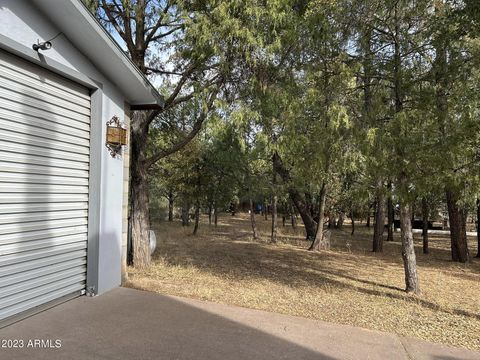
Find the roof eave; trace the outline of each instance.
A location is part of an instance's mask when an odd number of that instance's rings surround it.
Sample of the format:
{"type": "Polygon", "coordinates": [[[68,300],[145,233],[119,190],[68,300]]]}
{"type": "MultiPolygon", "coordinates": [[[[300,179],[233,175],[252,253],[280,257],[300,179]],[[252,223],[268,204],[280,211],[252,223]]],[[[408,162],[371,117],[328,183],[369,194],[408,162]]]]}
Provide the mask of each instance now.
{"type": "Polygon", "coordinates": [[[42,0],[34,4],[52,20],[72,43],[76,47],[92,62],[105,77],[117,87],[132,107],[155,108],[161,108],[164,104],[164,98],[143,74],[112,37],[80,0],[68,0],[59,2],[55,0],[42,0]]]}

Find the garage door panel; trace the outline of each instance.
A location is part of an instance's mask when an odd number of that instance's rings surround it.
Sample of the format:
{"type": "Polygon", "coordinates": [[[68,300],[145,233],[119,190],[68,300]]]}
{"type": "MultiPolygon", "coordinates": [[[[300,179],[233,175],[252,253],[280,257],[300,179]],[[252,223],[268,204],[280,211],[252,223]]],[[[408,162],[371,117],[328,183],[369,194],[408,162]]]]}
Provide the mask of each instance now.
{"type": "MultiPolygon", "coordinates": [[[[40,166],[31,164],[12,162],[6,162],[0,161],[0,168],[3,172],[8,173],[30,174],[37,175],[42,175],[62,176],[71,177],[88,178],[89,174],[88,169],[83,170],[49,166],[40,166]]],[[[1,197],[0,200],[1,203],[1,197]]]]}
{"type": "Polygon", "coordinates": [[[5,140],[20,143],[25,143],[42,147],[57,149],[81,153],[88,153],[89,142],[88,140],[60,133],[55,131],[55,126],[51,126],[50,130],[40,129],[33,126],[2,120],[0,119],[1,138],[5,140]]]}
{"type": "Polygon", "coordinates": [[[88,202],[66,202],[64,203],[40,203],[18,204],[0,204],[0,216],[5,214],[24,213],[44,212],[49,211],[75,210],[88,210],[88,202]]]}
{"type": "Polygon", "coordinates": [[[90,105],[90,101],[89,97],[82,94],[74,93],[65,90],[53,85],[46,83],[39,78],[32,77],[22,72],[15,71],[14,69],[6,67],[0,67],[0,76],[6,84],[14,82],[18,85],[28,87],[42,94],[53,96],[57,99],[68,102],[73,102],[89,111],[90,105]]]}
{"type": "Polygon", "coordinates": [[[1,108],[0,113],[0,121],[9,121],[9,127],[14,126],[18,124],[33,127],[37,130],[51,130],[53,127],[58,134],[69,135],[78,138],[89,140],[90,132],[88,125],[78,129],[78,122],[65,120],[65,118],[59,118],[57,123],[50,120],[46,120],[41,118],[20,113],[1,108]]]}
{"type": "Polygon", "coordinates": [[[68,286],[73,283],[81,283],[85,281],[85,274],[81,274],[68,277],[68,278],[46,283],[43,282],[51,279],[46,279],[40,282],[41,285],[19,293],[14,293],[0,299],[0,310],[17,304],[21,302],[36,298],[38,296],[46,293],[50,291],[54,291],[60,288],[68,286]]]}
{"type": "Polygon", "coordinates": [[[19,213],[7,214],[0,217],[0,226],[4,224],[21,223],[26,222],[43,221],[50,220],[69,219],[87,217],[88,215],[87,210],[66,210],[62,211],[38,212],[29,213],[25,213],[17,214],[19,213]]]}
{"type": "Polygon", "coordinates": [[[63,118],[69,120],[78,122],[82,124],[89,124],[89,116],[82,114],[69,111],[60,107],[55,108],[52,106],[46,107],[42,107],[40,102],[26,102],[27,98],[24,97],[8,95],[5,91],[0,91],[0,104],[5,108],[17,111],[20,114],[24,114],[30,116],[37,116],[47,120],[52,117],[57,118],[63,118]]]}
{"type": "Polygon", "coordinates": [[[11,306],[2,308],[0,311],[0,319],[4,319],[10,317],[19,313],[44,304],[46,303],[78,291],[82,291],[85,287],[85,281],[81,281],[79,282],[62,288],[48,287],[38,290],[30,297],[23,301],[18,302],[11,306]]]}
{"type": "Polygon", "coordinates": [[[88,201],[88,194],[41,194],[19,193],[14,194],[12,193],[6,193],[0,195],[0,204],[25,204],[43,202],[59,203],[70,202],[75,201],[84,202],[88,201]]]}
{"type": "Polygon", "coordinates": [[[33,270],[38,271],[46,267],[65,262],[73,261],[79,259],[86,259],[87,251],[83,248],[75,251],[70,251],[60,254],[55,254],[52,256],[46,256],[27,261],[14,263],[8,265],[0,266],[0,279],[1,279],[28,271],[33,270]]]}
{"type": "Polygon", "coordinates": [[[5,303],[2,299],[8,298],[12,295],[22,293],[20,297],[29,292],[33,289],[47,285],[58,285],[56,286],[68,285],[68,281],[65,285],[65,282],[69,279],[74,279],[77,281],[85,281],[86,266],[79,266],[75,268],[64,270],[42,276],[35,277],[30,280],[18,282],[10,285],[4,286],[0,295],[0,304],[4,303],[7,307],[10,303],[6,299],[5,303]]]}
{"type": "Polygon", "coordinates": [[[87,218],[75,218],[73,219],[68,219],[52,220],[32,222],[19,223],[11,224],[6,224],[0,225],[0,235],[8,234],[21,233],[28,231],[34,231],[60,228],[85,225],[87,224],[87,218]]]}
{"type": "Polygon", "coordinates": [[[77,113],[89,116],[90,114],[90,107],[88,103],[82,106],[82,99],[66,100],[65,95],[57,94],[54,92],[49,92],[48,89],[42,86],[33,86],[27,82],[23,83],[19,83],[17,79],[6,77],[5,74],[2,74],[0,69],[0,95],[6,91],[10,94],[14,91],[15,95],[10,97],[14,99],[17,95],[25,101],[33,105],[39,103],[45,108],[60,108],[77,113]]]}
{"type": "Polygon", "coordinates": [[[0,50],[0,320],[85,288],[88,233],[88,216],[90,145],[90,103],[89,90],[57,75],[0,50]]]}
{"type": "Polygon", "coordinates": [[[56,176],[48,175],[32,174],[12,173],[0,172],[0,182],[21,183],[45,184],[56,185],[69,185],[84,186],[88,186],[88,178],[80,178],[69,176],[56,176]]]}
{"type": "Polygon", "coordinates": [[[75,268],[81,268],[86,266],[86,260],[85,256],[80,258],[76,258],[58,263],[42,265],[41,267],[28,270],[24,271],[20,273],[14,273],[0,278],[0,287],[13,285],[13,284],[29,280],[43,276],[75,268]]]}
{"type": "MultiPolygon", "coordinates": [[[[15,87],[12,89],[7,88],[0,85],[0,97],[3,99],[15,102],[25,107],[30,107],[43,110],[47,112],[67,117],[73,119],[79,117],[86,118],[90,117],[90,113],[85,111],[75,111],[79,110],[72,104],[73,109],[47,102],[46,99],[42,99],[42,96],[37,94],[31,89],[27,92],[21,93],[22,90],[15,87]]],[[[2,80],[0,80],[1,85],[2,80]]]]}
{"type": "MultiPolygon", "coordinates": [[[[0,107],[3,118],[10,116],[12,117],[12,121],[25,123],[33,125],[37,122],[43,124],[46,122],[53,126],[64,125],[74,129],[85,131],[90,131],[90,123],[85,121],[82,117],[73,119],[70,119],[64,116],[58,115],[38,109],[26,107],[21,104],[0,98],[0,107]]],[[[63,133],[61,126],[59,126],[59,131],[63,133]]],[[[40,128],[44,128],[46,126],[39,126],[40,128]]]]}
{"type": "Polygon", "coordinates": [[[61,151],[51,148],[47,148],[35,146],[31,144],[24,144],[4,141],[0,140],[0,152],[6,152],[22,154],[39,156],[48,158],[63,159],[67,159],[81,162],[88,163],[90,157],[86,154],[84,155],[65,151],[61,151]]]}
{"type": "Polygon", "coordinates": [[[4,52],[0,56],[0,67],[16,74],[22,74],[26,76],[30,79],[34,79],[48,86],[52,86],[65,92],[71,93],[73,95],[88,100],[90,99],[88,89],[61,76],[53,73],[39,70],[38,66],[17,57],[17,56],[4,52]]]}
{"type": "Polygon", "coordinates": [[[80,225],[74,226],[61,228],[41,230],[31,231],[26,232],[10,234],[0,235],[0,246],[8,244],[16,244],[19,246],[24,242],[47,239],[52,238],[57,238],[75,235],[87,234],[87,225],[80,225]]]}
{"type": "Polygon", "coordinates": [[[47,167],[53,167],[66,168],[76,170],[89,170],[89,162],[78,162],[53,158],[45,158],[45,157],[27,154],[22,154],[6,152],[2,152],[1,155],[2,160],[6,162],[11,162],[15,163],[28,164],[36,166],[41,165],[47,167]]]}
{"type": "Polygon", "coordinates": [[[18,254],[23,253],[29,251],[38,250],[57,246],[70,244],[87,241],[87,234],[86,233],[82,234],[68,236],[64,236],[56,238],[50,238],[39,240],[35,240],[18,243],[3,245],[5,244],[0,244],[0,256],[14,254],[18,254]]]}
{"type": "Polygon", "coordinates": [[[79,243],[68,244],[54,247],[47,249],[43,249],[25,252],[19,254],[7,255],[0,257],[0,266],[12,265],[16,263],[34,260],[52,256],[59,255],[79,250],[86,249],[86,242],[77,242],[79,243]]]}
{"type": "Polygon", "coordinates": [[[47,199],[48,199],[48,195],[53,193],[60,194],[68,194],[72,193],[83,194],[88,193],[88,186],[80,186],[58,185],[41,184],[21,183],[0,183],[0,194],[3,193],[45,193],[47,199]]]}

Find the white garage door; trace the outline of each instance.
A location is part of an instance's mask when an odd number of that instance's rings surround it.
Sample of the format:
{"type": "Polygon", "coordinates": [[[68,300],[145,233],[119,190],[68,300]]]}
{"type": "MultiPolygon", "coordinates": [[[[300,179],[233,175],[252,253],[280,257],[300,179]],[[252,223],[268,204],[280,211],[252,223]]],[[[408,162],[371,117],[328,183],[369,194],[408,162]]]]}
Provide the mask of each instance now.
{"type": "Polygon", "coordinates": [[[90,119],[90,97],[87,89],[44,69],[0,50],[0,320],[74,293],[82,292],[85,287],[86,269],[90,119]]]}

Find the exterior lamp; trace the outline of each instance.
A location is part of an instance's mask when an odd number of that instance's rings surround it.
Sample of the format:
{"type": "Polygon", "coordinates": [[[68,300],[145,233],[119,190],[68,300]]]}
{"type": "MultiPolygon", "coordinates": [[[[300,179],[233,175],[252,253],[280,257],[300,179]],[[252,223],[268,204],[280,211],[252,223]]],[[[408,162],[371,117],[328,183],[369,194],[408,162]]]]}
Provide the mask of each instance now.
{"type": "Polygon", "coordinates": [[[44,42],[38,42],[37,44],[33,44],[32,46],[33,50],[37,51],[38,52],[40,50],[48,50],[52,48],[52,44],[50,41],[46,41],[44,42]]]}
{"type": "Polygon", "coordinates": [[[116,157],[120,152],[121,154],[122,146],[127,145],[127,131],[122,124],[117,116],[113,116],[106,124],[107,128],[106,137],[106,145],[112,157],[116,157]]]}
{"type": "Polygon", "coordinates": [[[32,45],[33,50],[37,51],[38,52],[40,50],[44,50],[42,51],[48,50],[52,48],[52,41],[56,39],[58,37],[64,33],[60,32],[59,33],[50,39],[43,42],[40,42],[37,38],[37,43],[32,45]]]}

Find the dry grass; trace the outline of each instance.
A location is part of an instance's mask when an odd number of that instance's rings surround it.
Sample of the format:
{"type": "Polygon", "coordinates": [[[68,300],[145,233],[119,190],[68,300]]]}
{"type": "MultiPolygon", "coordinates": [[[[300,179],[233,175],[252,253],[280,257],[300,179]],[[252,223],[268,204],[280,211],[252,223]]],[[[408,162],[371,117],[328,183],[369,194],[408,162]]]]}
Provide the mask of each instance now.
{"type": "MultiPolygon", "coordinates": [[[[467,265],[451,263],[448,238],[431,236],[431,255],[422,255],[420,235],[416,235],[418,268],[422,292],[421,297],[409,296],[404,293],[404,275],[400,252],[399,233],[395,234],[395,243],[384,243],[384,254],[371,254],[371,233],[363,226],[358,226],[356,235],[351,237],[348,228],[334,231],[332,235],[332,251],[316,253],[306,251],[307,243],[303,240],[303,228],[280,228],[280,244],[272,245],[267,243],[269,222],[257,218],[262,238],[252,241],[248,216],[241,214],[234,217],[222,216],[218,227],[203,225],[197,237],[190,236],[192,228],[182,228],[179,223],[161,223],[157,228],[158,247],[154,255],[154,263],[146,272],[130,268],[128,286],[163,293],[270,311],[390,332],[480,351],[480,258],[467,265]]],[[[476,253],[476,243],[472,237],[470,245],[471,251],[476,253]]]]}

